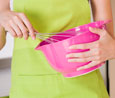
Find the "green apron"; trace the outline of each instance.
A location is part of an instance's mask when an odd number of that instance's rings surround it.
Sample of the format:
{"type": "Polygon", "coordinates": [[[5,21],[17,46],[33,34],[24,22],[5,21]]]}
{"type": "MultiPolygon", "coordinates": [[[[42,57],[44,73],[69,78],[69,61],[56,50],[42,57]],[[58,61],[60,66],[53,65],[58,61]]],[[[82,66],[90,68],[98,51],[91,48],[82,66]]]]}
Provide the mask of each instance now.
{"type": "Polygon", "coordinates": [[[5,97],[0,97],[1,98],[9,98],[9,96],[3,96],[5,97]]]}
{"type": "MultiPolygon", "coordinates": [[[[10,94],[10,98],[109,98],[108,94],[105,87],[104,82],[101,75],[99,70],[96,70],[88,74],[79,77],[71,78],[65,78],[58,72],[57,72],[50,67],[50,65],[41,51],[38,51],[34,50],[34,49],[40,41],[39,39],[34,40],[34,42],[30,37],[29,40],[19,39],[15,39],[13,56],[12,65],[12,85],[10,94]]],[[[89,23],[91,19],[90,14],[90,6],[88,2],[88,0],[14,0],[13,4],[14,10],[14,11],[18,12],[22,12],[26,14],[34,28],[40,32],[44,33],[45,32],[58,32],[62,31],[81,25],[89,23]]]]}

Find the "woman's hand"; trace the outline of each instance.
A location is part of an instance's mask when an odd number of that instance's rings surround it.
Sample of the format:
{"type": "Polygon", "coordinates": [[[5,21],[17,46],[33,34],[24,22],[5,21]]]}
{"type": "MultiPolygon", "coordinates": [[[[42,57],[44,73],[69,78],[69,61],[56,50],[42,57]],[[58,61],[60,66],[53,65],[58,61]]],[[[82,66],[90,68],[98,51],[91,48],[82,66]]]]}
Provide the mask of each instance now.
{"type": "Polygon", "coordinates": [[[29,36],[29,34],[34,41],[35,37],[34,31],[35,31],[32,26],[31,24],[25,15],[26,14],[14,12],[9,10],[5,10],[7,11],[0,12],[0,24],[3,28],[4,26],[5,31],[8,31],[13,37],[17,37],[22,38],[23,36],[25,40],[27,40],[29,36]]]}
{"type": "Polygon", "coordinates": [[[78,68],[77,70],[81,70],[89,68],[97,65],[98,64],[99,64],[107,60],[109,60],[115,58],[115,39],[111,37],[107,31],[103,29],[91,28],[91,27],[89,28],[91,32],[95,33],[100,35],[100,39],[97,41],[90,43],[83,44],[73,45],[68,48],[71,49],[90,49],[90,51],[79,53],[74,53],[68,54],[66,55],[67,59],[69,57],[74,57],[74,59],[68,59],[69,62],[85,62],[92,61],[92,62],[84,66],[78,68]]]}

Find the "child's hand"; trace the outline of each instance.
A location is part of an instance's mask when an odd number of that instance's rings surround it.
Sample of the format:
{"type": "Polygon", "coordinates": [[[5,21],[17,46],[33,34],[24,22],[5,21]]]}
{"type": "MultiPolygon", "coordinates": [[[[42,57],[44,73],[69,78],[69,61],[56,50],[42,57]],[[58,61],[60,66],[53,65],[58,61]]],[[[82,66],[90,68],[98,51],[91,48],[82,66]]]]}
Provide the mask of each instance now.
{"type": "Polygon", "coordinates": [[[89,68],[97,65],[98,64],[99,64],[107,60],[109,60],[115,58],[115,39],[112,38],[106,30],[94,28],[90,28],[90,31],[94,33],[96,33],[100,35],[100,39],[98,41],[90,43],[75,45],[69,47],[72,49],[90,49],[90,51],[79,53],[72,53],[67,55],[67,57],[74,57],[73,59],[69,59],[69,62],[84,62],[93,61],[87,65],[84,66],[77,69],[77,70],[81,70],[89,68]]]}
{"type": "Polygon", "coordinates": [[[23,13],[19,13],[10,11],[3,11],[5,12],[0,12],[0,24],[3,28],[4,26],[5,31],[8,31],[13,37],[17,37],[22,38],[23,36],[25,40],[27,40],[29,35],[31,36],[34,41],[35,37],[34,31],[35,31],[32,26],[28,19],[27,18],[23,13]]]}

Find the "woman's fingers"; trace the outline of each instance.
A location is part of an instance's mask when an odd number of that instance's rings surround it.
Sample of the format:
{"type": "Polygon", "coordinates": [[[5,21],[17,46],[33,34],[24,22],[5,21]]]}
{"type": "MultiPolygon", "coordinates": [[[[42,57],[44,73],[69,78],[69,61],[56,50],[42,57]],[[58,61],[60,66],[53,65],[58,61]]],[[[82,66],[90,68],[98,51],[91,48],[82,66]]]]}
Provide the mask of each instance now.
{"type": "Polygon", "coordinates": [[[102,29],[89,27],[89,29],[90,31],[99,35],[102,36],[106,33],[106,30],[102,29]]]}
{"type": "Polygon", "coordinates": [[[100,54],[100,51],[96,48],[97,49],[93,49],[89,51],[85,52],[75,53],[71,53],[66,55],[66,58],[74,57],[83,58],[89,57],[96,56],[100,54]]]}
{"type": "Polygon", "coordinates": [[[18,37],[16,33],[13,29],[13,28],[8,25],[6,26],[4,26],[6,31],[7,31],[14,37],[18,37]]]}
{"type": "MultiPolygon", "coordinates": [[[[100,41],[98,39],[97,41],[89,43],[79,44],[70,46],[69,49],[86,49],[98,47],[100,46],[100,41]]],[[[101,36],[99,37],[102,37],[106,34],[106,30],[103,29],[93,28],[90,27],[89,29],[90,31],[99,35],[101,36]]]]}
{"type": "Polygon", "coordinates": [[[101,63],[101,61],[92,61],[92,62],[84,66],[77,68],[77,72],[78,71],[90,68],[97,65],[101,63]]]}
{"type": "Polygon", "coordinates": [[[8,28],[6,29],[4,29],[12,34],[12,35],[16,37],[16,36],[20,38],[24,37],[24,39],[28,39],[29,34],[32,38],[33,39],[35,39],[35,35],[34,30],[31,24],[27,18],[23,13],[19,13],[10,11],[6,11],[6,12],[1,13],[0,26],[1,24],[4,28],[8,28]]]}
{"type": "Polygon", "coordinates": [[[68,59],[68,62],[87,62],[92,61],[96,61],[100,60],[100,57],[96,56],[92,56],[94,57],[82,58],[78,58],[68,59]]]}
{"type": "Polygon", "coordinates": [[[23,35],[20,29],[16,23],[15,25],[15,22],[11,20],[9,23],[12,28],[16,33],[19,38],[22,38],[23,35]]]}
{"type": "Polygon", "coordinates": [[[29,33],[33,40],[35,39],[35,35],[34,30],[31,24],[26,16],[22,13],[18,13],[19,16],[22,20],[28,29],[29,31],[29,33]]]}
{"type": "Polygon", "coordinates": [[[16,24],[16,26],[17,24],[20,29],[22,33],[22,37],[23,36],[25,40],[27,40],[29,35],[28,32],[28,31],[23,22],[19,17],[14,17],[14,21],[16,24]]]}
{"type": "Polygon", "coordinates": [[[94,41],[96,42],[87,43],[74,45],[70,46],[69,49],[87,49],[94,48],[99,46],[99,41],[94,41]]]}

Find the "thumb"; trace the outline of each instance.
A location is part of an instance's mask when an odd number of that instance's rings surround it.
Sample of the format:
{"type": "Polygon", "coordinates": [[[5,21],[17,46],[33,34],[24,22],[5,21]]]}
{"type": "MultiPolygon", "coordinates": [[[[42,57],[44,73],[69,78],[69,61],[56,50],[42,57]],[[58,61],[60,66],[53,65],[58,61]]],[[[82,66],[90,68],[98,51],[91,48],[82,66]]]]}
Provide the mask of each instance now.
{"type": "Polygon", "coordinates": [[[103,29],[95,28],[89,27],[89,30],[92,32],[97,34],[101,36],[103,33],[103,29]]]}

